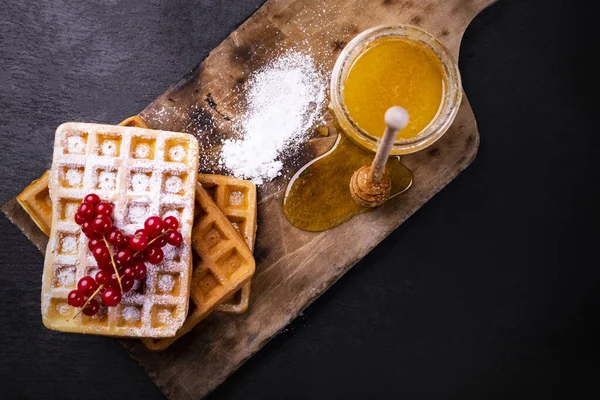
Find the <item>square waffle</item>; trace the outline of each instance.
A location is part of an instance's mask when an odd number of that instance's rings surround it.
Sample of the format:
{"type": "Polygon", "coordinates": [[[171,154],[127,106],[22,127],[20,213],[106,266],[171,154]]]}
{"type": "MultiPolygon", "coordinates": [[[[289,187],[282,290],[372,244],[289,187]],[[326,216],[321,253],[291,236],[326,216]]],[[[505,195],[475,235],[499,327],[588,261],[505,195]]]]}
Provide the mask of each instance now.
{"type": "Polygon", "coordinates": [[[48,236],[50,235],[52,220],[52,204],[49,193],[48,182],[50,170],[48,170],[38,179],[34,181],[21,193],[17,196],[17,200],[21,206],[28,214],[44,234],[48,236]]]}
{"type": "Polygon", "coordinates": [[[44,325],[50,329],[63,331],[127,337],[172,337],[185,320],[188,304],[191,275],[191,233],[194,211],[194,201],[198,164],[198,141],[189,134],[96,124],[65,123],[56,130],[53,161],[49,179],[50,196],[52,200],[52,221],[44,268],[42,290],[42,312],[44,325]],[[146,217],[152,215],[175,215],[180,222],[180,230],[185,240],[177,248],[165,246],[165,260],[158,265],[147,264],[148,272],[145,284],[123,295],[122,303],[109,309],[101,306],[100,312],[91,318],[82,314],[74,318],[78,310],[68,305],[66,297],[82,276],[92,274],[98,266],[88,250],[86,238],[75,223],[73,217],[82,198],[89,192],[95,192],[104,200],[114,204],[114,224],[129,235],[142,226],[146,217]]]}
{"type": "MultiPolygon", "coordinates": [[[[206,174],[199,174],[198,179],[216,204],[246,241],[252,252],[254,244],[256,227],[256,186],[251,182],[225,176],[206,174]]],[[[49,170],[41,177],[30,184],[21,194],[17,196],[17,200],[40,229],[49,237],[52,217],[52,206],[49,194],[48,185],[49,170]]],[[[233,296],[217,307],[217,311],[239,314],[245,312],[249,306],[250,288],[251,283],[248,282],[237,292],[233,296]]],[[[131,126],[145,128],[150,128],[140,116],[136,115],[128,118],[118,125],[123,126],[131,126]]]]}
{"type": "MultiPolygon", "coordinates": [[[[192,235],[193,248],[199,256],[195,265],[190,293],[192,303],[186,321],[174,337],[161,339],[142,339],[145,346],[152,350],[162,350],[166,348],[179,338],[187,333],[221,304],[224,300],[229,298],[246,284],[254,274],[255,268],[255,262],[251,251],[242,236],[241,232],[248,232],[251,243],[254,237],[255,213],[252,221],[244,221],[244,224],[237,224],[237,230],[214,202],[209,194],[200,183],[196,185],[196,215],[192,235]]],[[[254,203],[249,203],[256,207],[254,196],[254,203]]],[[[236,198],[235,205],[239,205],[236,198]]]]}
{"type": "MultiPolygon", "coordinates": [[[[252,182],[219,175],[205,174],[199,174],[198,180],[220,210],[242,236],[251,251],[253,251],[256,232],[257,202],[256,191],[256,187],[252,182]]],[[[217,311],[239,314],[245,312],[249,306],[250,288],[251,282],[249,281],[237,292],[229,299],[217,307],[217,311]]]]}

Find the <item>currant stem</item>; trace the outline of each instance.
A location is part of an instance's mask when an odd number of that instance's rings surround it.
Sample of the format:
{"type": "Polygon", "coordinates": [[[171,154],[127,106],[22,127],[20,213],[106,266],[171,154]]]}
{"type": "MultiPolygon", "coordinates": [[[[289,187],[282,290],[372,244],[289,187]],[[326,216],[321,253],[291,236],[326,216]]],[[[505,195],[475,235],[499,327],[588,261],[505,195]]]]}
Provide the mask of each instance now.
{"type": "MultiPolygon", "coordinates": [[[[164,236],[172,230],[172,229],[169,228],[162,233],[154,238],[150,241],[149,241],[147,246],[146,248],[148,247],[155,241],[161,237],[164,236]]],[[[143,251],[139,251],[133,254],[134,257],[141,253],[143,251]]]]}
{"type": "Polygon", "coordinates": [[[104,287],[104,285],[100,285],[92,295],[87,299],[83,305],[75,315],[73,318],[74,319],[78,316],[89,303],[91,300],[95,298],[98,294],[104,287]]]}
{"type": "Polygon", "coordinates": [[[108,242],[105,235],[101,235],[108,249],[111,260],[112,265],[114,269],[117,279],[121,292],[123,292],[123,290],[120,276],[114,260],[114,258],[108,242]]]}

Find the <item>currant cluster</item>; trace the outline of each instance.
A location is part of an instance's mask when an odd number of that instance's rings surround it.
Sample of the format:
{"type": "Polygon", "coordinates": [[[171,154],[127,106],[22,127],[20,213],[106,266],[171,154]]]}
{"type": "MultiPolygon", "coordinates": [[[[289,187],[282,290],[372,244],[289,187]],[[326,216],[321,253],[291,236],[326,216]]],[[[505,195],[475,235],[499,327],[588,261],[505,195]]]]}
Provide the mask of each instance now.
{"type": "Polygon", "coordinates": [[[87,194],[74,217],[76,223],[81,226],[81,230],[88,238],[88,247],[97,263],[100,270],[96,273],[95,277],[85,276],[80,279],[77,285],[77,289],[71,291],[68,295],[68,303],[75,307],[82,307],[82,311],[85,315],[92,316],[99,312],[100,304],[95,298],[99,293],[103,304],[109,307],[119,305],[123,293],[129,291],[133,288],[135,280],[141,280],[145,278],[147,273],[146,262],[153,264],[158,264],[164,259],[164,253],[162,249],[167,243],[173,246],[179,246],[183,239],[181,234],[178,230],[179,222],[176,217],[170,216],[163,219],[157,216],[151,216],[144,222],[144,228],[136,231],[133,236],[128,236],[115,227],[112,222],[113,208],[111,204],[101,201],[97,194],[87,194]]]}

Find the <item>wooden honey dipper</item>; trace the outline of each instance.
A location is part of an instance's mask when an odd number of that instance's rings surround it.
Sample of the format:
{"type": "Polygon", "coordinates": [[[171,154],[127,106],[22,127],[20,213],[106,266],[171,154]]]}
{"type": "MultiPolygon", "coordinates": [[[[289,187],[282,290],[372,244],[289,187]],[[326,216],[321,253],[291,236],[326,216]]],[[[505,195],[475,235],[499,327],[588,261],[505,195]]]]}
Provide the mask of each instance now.
{"type": "Polygon", "coordinates": [[[353,173],[350,183],[350,191],[355,202],[362,206],[373,208],[382,205],[389,198],[391,190],[391,180],[385,167],[398,132],[406,127],[409,121],[409,114],[403,107],[395,106],[387,110],[384,117],[386,128],[378,149],[371,165],[365,165],[353,173]]]}

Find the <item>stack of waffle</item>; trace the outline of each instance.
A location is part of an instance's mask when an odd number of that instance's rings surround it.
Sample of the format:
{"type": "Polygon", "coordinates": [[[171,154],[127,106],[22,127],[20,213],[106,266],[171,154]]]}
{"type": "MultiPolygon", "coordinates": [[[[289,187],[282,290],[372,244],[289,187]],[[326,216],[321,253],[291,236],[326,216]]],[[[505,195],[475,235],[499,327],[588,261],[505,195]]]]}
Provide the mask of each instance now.
{"type": "Polygon", "coordinates": [[[89,124],[65,124],[58,128],[52,169],[25,189],[16,199],[42,231],[49,236],[42,290],[42,312],[45,325],[49,328],[63,331],[143,338],[144,345],[153,350],[162,350],[196,326],[213,311],[242,313],[249,307],[250,280],[256,266],[252,254],[256,229],[256,187],[250,182],[217,175],[196,174],[198,167],[198,146],[192,136],[179,133],[148,130],[144,121],[137,116],[123,121],[120,125],[134,128],[89,124]],[[87,253],[87,240],[72,220],[76,206],[86,192],[94,192],[115,204],[115,224],[127,233],[133,233],[140,223],[131,218],[138,214],[133,208],[144,208],[143,215],[175,215],[180,221],[184,241],[177,252],[157,266],[149,268],[145,284],[141,288],[125,294],[120,305],[91,317],[80,315],[73,319],[76,310],[66,302],[66,296],[80,277],[94,273],[95,261],[87,253]],[[137,174],[147,174],[147,186],[133,188],[131,177],[137,174]],[[166,293],[158,282],[169,277],[169,289],[166,293]],[[177,179],[177,194],[165,182],[177,179]]]}

